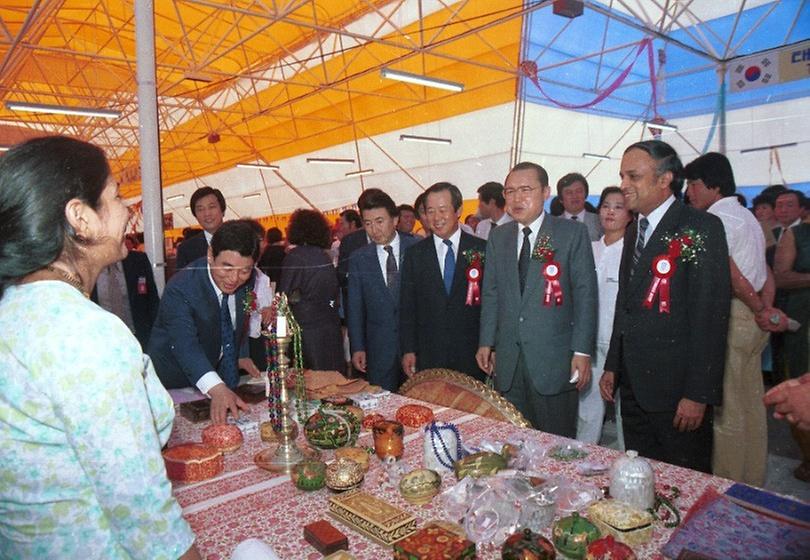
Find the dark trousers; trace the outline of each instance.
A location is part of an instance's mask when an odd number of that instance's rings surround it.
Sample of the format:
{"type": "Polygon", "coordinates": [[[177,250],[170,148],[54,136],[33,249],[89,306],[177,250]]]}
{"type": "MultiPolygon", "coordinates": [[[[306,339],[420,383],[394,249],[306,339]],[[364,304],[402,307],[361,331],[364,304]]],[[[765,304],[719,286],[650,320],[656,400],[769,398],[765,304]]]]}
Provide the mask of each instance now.
{"type": "Polygon", "coordinates": [[[636,450],[641,456],[704,472],[711,473],[711,462],[713,439],[713,408],[708,405],[700,427],[694,431],[679,432],[673,425],[675,411],[655,412],[644,411],[636,400],[631,387],[626,383],[620,383],[622,422],[626,449],[636,450]]]}
{"type": "Polygon", "coordinates": [[[519,410],[535,429],[545,432],[555,434],[574,439],[576,434],[578,407],[579,400],[578,393],[572,384],[572,390],[552,395],[543,395],[537,392],[532,383],[530,375],[521,352],[518,359],[518,363],[511,387],[504,393],[504,397],[512,403],[519,410]]]}

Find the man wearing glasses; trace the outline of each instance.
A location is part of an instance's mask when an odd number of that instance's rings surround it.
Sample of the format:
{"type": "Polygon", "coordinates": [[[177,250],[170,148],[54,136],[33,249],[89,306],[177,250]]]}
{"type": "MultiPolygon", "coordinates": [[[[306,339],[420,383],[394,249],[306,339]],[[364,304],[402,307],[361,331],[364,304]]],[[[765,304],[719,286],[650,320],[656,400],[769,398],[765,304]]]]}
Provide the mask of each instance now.
{"type": "Polygon", "coordinates": [[[507,211],[516,220],[497,228],[490,234],[486,251],[479,346],[476,357],[481,369],[495,377],[495,387],[523,413],[536,429],[573,438],[576,434],[578,392],[590,383],[590,356],[594,348],[597,306],[597,291],[595,269],[587,230],[570,221],[548,215],[542,209],[550,193],[548,175],[544,168],[529,161],[515,166],[506,178],[504,192],[507,211]]]}

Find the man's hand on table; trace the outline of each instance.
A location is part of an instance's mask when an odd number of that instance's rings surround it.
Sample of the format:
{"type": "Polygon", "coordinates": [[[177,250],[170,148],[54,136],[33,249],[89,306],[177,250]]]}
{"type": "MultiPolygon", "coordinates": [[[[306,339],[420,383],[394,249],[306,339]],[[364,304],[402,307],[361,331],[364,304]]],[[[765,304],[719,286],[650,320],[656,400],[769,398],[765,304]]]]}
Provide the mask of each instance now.
{"type": "Polygon", "coordinates": [[[228,411],[237,420],[240,415],[239,410],[248,411],[250,407],[223,383],[219,383],[210,389],[208,393],[211,398],[210,413],[212,423],[217,424],[225,424],[228,411]]]}
{"type": "Polygon", "coordinates": [[[246,371],[251,377],[256,378],[261,377],[261,373],[258,369],[254,363],[251,358],[246,357],[238,359],[238,368],[246,371]]]}

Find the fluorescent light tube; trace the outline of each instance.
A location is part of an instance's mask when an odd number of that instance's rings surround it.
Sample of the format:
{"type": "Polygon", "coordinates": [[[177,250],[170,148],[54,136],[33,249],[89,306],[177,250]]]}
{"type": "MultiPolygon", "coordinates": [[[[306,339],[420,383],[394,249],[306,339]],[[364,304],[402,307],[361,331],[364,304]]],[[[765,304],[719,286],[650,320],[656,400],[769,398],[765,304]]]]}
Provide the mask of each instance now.
{"type": "Polygon", "coordinates": [[[582,156],[584,158],[595,159],[604,161],[608,161],[611,159],[609,156],[600,154],[590,153],[583,153],[582,156]]]}
{"type": "Polygon", "coordinates": [[[183,194],[177,194],[179,195],[174,195],[166,198],[166,202],[171,202],[177,200],[183,199],[185,195],[183,194]]]}
{"type": "Polygon", "coordinates": [[[674,132],[678,130],[678,126],[666,123],[657,123],[649,121],[644,121],[644,125],[650,128],[654,128],[659,129],[663,131],[667,131],[674,132]]]}
{"type": "Polygon", "coordinates": [[[312,157],[306,159],[307,163],[322,164],[334,164],[339,165],[352,164],[356,163],[354,159],[338,158],[324,158],[312,157]]]}
{"type": "Polygon", "coordinates": [[[798,145],[796,141],[791,143],[787,143],[767,146],[763,146],[752,148],[743,149],[739,152],[742,154],[752,152],[769,150],[788,147],[792,147],[798,145]]]}
{"type": "Polygon", "coordinates": [[[384,68],[380,71],[382,77],[409,83],[456,92],[460,92],[464,90],[464,84],[456,82],[434,78],[427,76],[384,68]]]}
{"type": "Polygon", "coordinates": [[[249,199],[254,198],[261,197],[261,193],[259,192],[254,192],[256,193],[251,193],[243,195],[243,199],[249,199]]]}
{"type": "Polygon", "coordinates": [[[267,170],[278,170],[280,166],[276,165],[269,164],[247,163],[239,163],[235,165],[238,168],[250,169],[267,170]]]}
{"type": "Polygon", "coordinates": [[[349,172],[344,175],[347,177],[351,177],[367,175],[373,173],[374,173],[374,169],[362,169],[355,171],[349,172]]]}
{"type": "Polygon", "coordinates": [[[74,107],[9,101],[5,103],[6,108],[10,110],[31,112],[94,117],[113,119],[119,118],[122,114],[118,111],[81,107],[74,107]]]}
{"type": "Polygon", "coordinates": [[[444,138],[423,136],[404,134],[400,134],[400,141],[407,141],[428,143],[441,144],[452,144],[452,140],[448,138],[444,138]]]}

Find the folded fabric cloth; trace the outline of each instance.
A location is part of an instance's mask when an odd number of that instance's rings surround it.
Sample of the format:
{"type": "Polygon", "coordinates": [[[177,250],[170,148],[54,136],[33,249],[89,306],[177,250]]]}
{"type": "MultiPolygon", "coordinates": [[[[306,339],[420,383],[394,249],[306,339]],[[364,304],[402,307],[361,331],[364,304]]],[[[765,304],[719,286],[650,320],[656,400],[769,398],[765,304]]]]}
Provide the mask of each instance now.
{"type": "Polygon", "coordinates": [[[718,559],[733,559],[744,558],[752,560],[791,559],[797,560],[810,558],[810,530],[782,520],[756,512],[741,506],[712,489],[707,489],[695,504],[686,517],[683,524],[675,531],[662,551],[669,558],[678,558],[683,551],[694,552],[718,559]]]}
{"type": "Polygon", "coordinates": [[[231,560],[281,560],[275,552],[273,548],[264,541],[255,538],[251,538],[243,541],[235,548],[231,556],[231,560]]]}
{"type": "Polygon", "coordinates": [[[376,392],[380,390],[379,386],[371,385],[366,381],[362,379],[348,379],[338,372],[334,371],[304,370],[307,398],[312,399],[319,399],[339,395],[343,396],[356,394],[362,392],[376,392]]]}

